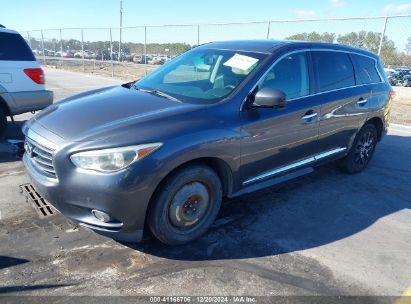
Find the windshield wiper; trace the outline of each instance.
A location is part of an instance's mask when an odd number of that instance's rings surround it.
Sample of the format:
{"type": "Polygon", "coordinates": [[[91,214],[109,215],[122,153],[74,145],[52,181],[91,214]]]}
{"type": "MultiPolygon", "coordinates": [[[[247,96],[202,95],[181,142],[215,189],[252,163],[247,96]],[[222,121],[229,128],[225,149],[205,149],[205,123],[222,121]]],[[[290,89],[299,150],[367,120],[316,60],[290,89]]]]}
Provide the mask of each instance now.
{"type": "Polygon", "coordinates": [[[176,98],[161,91],[157,90],[153,90],[140,88],[136,87],[137,90],[150,94],[166,98],[173,101],[180,102],[182,102],[176,98]]]}

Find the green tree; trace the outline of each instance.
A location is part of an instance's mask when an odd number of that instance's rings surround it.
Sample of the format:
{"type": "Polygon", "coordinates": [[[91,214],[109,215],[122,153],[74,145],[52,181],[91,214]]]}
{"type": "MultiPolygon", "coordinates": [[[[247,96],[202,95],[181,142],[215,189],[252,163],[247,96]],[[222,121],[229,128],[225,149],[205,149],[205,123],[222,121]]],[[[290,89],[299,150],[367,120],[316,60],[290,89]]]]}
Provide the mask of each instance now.
{"type": "Polygon", "coordinates": [[[293,35],[286,37],[287,40],[291,40],[310,41],[315,41],[333,43],[336,37],[335,33],[330,33],[326,32],[321,34],[314,31],[313,32],[307,33],[306,32],[293,35]]]}
{"type": "MultiPolygon", "coordinates": [[[[379,47],[381,40],[381,33],[375,32],[359,31],[361,32],[352,32],[344,35],[340,35],[337,39],[338,43],[360,48],[371,51],[371,52],[378,53],[379,47]]],[[[385,64],[394,64],[397,60],[398,54],[396,50],[395,43],[386,36],[384,36],[381,51],[381,58],[385,64]]]]}

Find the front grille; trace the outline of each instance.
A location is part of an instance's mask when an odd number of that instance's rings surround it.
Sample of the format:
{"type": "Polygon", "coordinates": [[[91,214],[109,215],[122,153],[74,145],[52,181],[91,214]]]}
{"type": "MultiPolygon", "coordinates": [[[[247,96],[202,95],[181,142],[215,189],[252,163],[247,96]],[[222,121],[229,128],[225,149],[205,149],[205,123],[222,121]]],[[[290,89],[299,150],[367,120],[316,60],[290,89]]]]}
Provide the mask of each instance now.
{"type": "Polygon", "coordinates": [[[54,150],[46,147],[42,145],[27,137],[26,138],[25,147],[25,151],[28,156],[32,161],[33,164],[39,172],[47,176],[52,178],[56,178],[56,173],[53,164],[53,156],[54,150]]]}

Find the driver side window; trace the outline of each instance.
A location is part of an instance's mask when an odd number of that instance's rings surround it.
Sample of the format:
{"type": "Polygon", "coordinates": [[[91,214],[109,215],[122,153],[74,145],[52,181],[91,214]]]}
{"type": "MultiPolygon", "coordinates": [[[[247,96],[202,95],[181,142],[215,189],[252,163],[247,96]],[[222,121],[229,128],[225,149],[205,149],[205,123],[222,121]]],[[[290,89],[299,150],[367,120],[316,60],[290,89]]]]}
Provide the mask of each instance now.
{"type": "Polygon", "coordinates": [[[309,94],[309,79],[307,55],[306,52],[301,52],[288,55],[279,61],[268,73],[263,82],[259,85],[259,89],[266,87],[283,91],[287,96],[288,100],[305,96],[309,94]]]}

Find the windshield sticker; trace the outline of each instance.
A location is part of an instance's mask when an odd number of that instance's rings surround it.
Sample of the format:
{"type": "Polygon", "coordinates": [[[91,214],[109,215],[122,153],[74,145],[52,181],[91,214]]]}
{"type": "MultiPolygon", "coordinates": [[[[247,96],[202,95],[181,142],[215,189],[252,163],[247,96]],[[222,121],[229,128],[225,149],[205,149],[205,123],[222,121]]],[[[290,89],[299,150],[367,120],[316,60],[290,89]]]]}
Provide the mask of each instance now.
{"type": "Polygon", "coordinates": [[[236,54],[223,64],[225,65],[223,66],[227,66],[245,71],[249,69],[260,60],[252,57],[236,54]]]}

